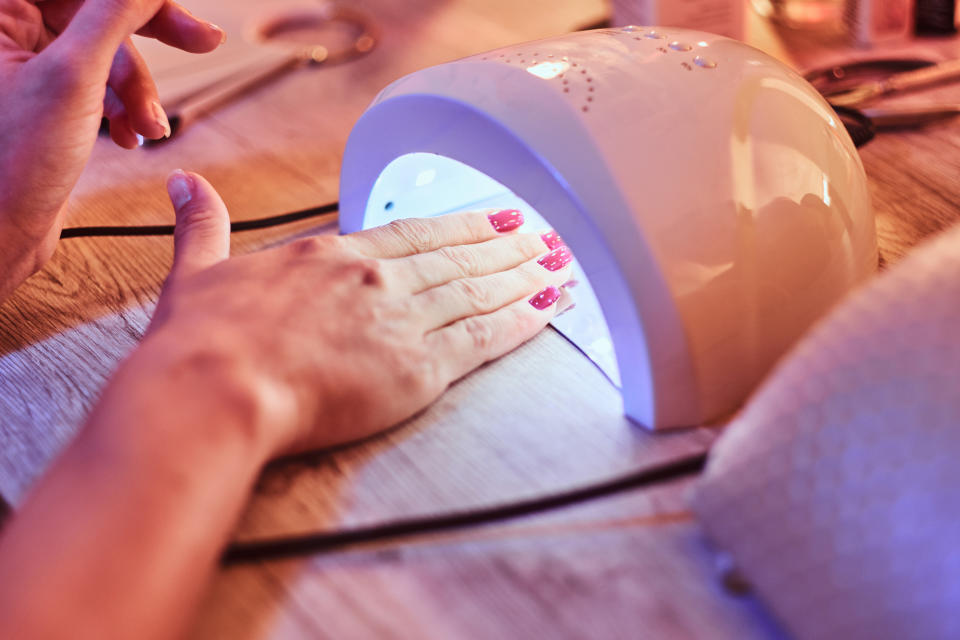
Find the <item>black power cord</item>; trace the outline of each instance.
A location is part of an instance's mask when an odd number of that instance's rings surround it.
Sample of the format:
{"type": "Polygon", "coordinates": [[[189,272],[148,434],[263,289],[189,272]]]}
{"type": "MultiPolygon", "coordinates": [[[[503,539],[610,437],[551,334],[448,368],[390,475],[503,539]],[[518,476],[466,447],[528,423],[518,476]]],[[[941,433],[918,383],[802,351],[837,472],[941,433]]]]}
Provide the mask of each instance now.
{"type": "MultiPolygon", "coordinates": [[[[630,490],[647,487],[699,473],[704,468],[707,453],[698,453],[648,467],[579,487],[526,499],[473,509],[396,520],[350,529],[326,531],[240,542],[229,545],[221,557],[222,564],[229,565],[270,560],[302,555],[323,553],[351,545],[407,537],[476,526],[519,517],[576,504],[630,490]]],[[[175,225],[144,225],[140,226],[94,226],[66,228],[61,231],[61,238],[172,236],[175,225]]],[[[236,232],[267,228],[320,216],[338,211],[338,203],[334,202],[309,209],[273,216],[231,223],[231,232],[236,232]]]]}
{"type": "Polygon", "coordinates": [[[617,476],[579,487],[523,500],[467,510],[396,520],[357,528],[305,534],[234,543],[227,548],[221,558],[221,564],[229,565],[326,552],[351,545],[413,536],[475,526],[515,518],[575,504],[630,490],[652,486],[699,473],[705,466],[707,453],[703,452],[678,458],[668,462],[645,467],[617,476]]]}
{"type": "MultiPolygon", "coordinates": [[[[60,239],[65,239],[89,237],[127,237],[170,236],[174,235],[174,225],[138,225],[136,226],[93,226],[65,228],[61,232],[60,239]]],[[[324,215],[338,211],[338,201],[323,205],[294,212],[261,218],[231,222],[230,233],[268,228],[324,215]]]]}
{"type": "Polygon", "coordinates": [[[850,136],[856,148],[861,148],[875,137],[876,133],[876,128],[872,120],[860,110],[839,106],[831,105],[850,136]]]}

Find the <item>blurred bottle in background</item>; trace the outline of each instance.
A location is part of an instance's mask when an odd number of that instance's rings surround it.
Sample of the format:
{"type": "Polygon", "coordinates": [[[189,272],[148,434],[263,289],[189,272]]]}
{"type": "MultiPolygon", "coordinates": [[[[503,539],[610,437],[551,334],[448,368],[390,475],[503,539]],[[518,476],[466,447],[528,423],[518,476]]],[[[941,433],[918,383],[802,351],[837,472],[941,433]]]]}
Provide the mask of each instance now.
{"type": "Polygon", "coordinates": [[[853,43],[863,47],[868,47],[885,43],[904,40],[910,36],[913,29],[914,5],[912,0],[846,0],[843,21],[853,43]]]}
{"type": "Polygon", "coordinates": [[[745,19],[744,0],[612,0],[612,18],[614,26],[639,25],[672,26],[704,31],[742,40],[745,34],[745,19]]]}
{"type": "Polygon", "coordinates": [[[813,31],[830,35],[838,35],[844,33],[845,29],[843,19],[845,7],[845,0],[751,0],[752,9],[760,15],[778,24],[791,29],[813,31]]]}
{"type": "Polygon", "coordinates": [[[954,0],[611,0],[613,24],[618,27],[632,24],[682,27],[715,33],[742,40],[745,36],[746,22],[745,6],[779,26],[809,35],[822,43],[829,41],[844,41],[863,47],[869,47],[906,40],[915,30],[919,34],[948,35],[954,33],[954,0]]]}
{"type": "Polygon", "coordinates": [[[916,0],[915,21],[915,33],[919,35],[942,36],[949,36],[957,33],[956,22],[956,9],[954,0],[916,0]]]}

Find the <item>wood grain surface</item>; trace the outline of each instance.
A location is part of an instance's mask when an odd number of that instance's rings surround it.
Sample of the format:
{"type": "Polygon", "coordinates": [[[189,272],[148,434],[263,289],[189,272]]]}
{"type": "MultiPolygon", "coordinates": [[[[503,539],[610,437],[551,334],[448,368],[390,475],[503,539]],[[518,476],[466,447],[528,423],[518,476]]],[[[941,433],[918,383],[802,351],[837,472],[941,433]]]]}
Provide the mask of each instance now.
{"type": "MultiPolygon", "coordinates": [[[[197,638],[771,638],[779,632],[750,598],[736,598],[720,588],[711,557],[687,509],[688,481],[500,525],[397,543],[363,546],[312,558],[229,568],[217,576],[191,635],[197,638]]],[[[548,330],[520,349],[459,382],[433,406],[407,424],[359,445],[275,464],[264,473],[236,534],[238,539],[351,526],[532,496],[708,448],[719,431],[705,428],[652,436],[623,419],[617,391],[560,335],[548,330]]],[[[235,220],[296,210],[336,200],[339,157],[352,123],[384,84],[418,68],[510,43],[563,33],[603,17],[606,8],[601,0],[413,0],[353,2],[371,13],[382,27],[382,43],[370,56],[341,67],[300,71],[198,123],[169,145],[126,153],[101,140],[70,205],[70,225],[171,223],[173,218],[162,180],[176,166],[199,171],[220,189],[235,220]]],[[[171,258],[172,241],[162,238],[118,238],[63,241],[52,262],[0,308],[0,494],[15,504],[73,434],[115,366],[141,337],[171,258]]],[[[863,150],[885,261],[896,261],[917,242],[957,221],[960,127],[950,124],[919,131],[881,135],[863,150]]],[[[336,232],[334,216],[275,229],[234,235],[234,253],[248,252],[306,234],[336,232]]],[[[782,34],[754,21],[750,37],[767,49],[804,67],[825,57],[806,52],[795,34],[782,34]]],[[[955,42],[924,44],[940,56],[957,55],[955,42]]],[[[957,101],[958,90],[946,88],[936,94],[957,101]]],[[[202,16],[204,2],[186,3],[202,16]]]]}

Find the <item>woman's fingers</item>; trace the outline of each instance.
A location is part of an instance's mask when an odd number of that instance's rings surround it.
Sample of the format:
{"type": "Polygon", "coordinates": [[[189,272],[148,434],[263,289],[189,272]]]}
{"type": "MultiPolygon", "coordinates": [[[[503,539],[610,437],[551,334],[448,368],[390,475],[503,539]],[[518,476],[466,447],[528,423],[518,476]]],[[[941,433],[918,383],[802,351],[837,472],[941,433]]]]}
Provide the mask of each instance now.
{"type": "Polygon", "coordinates": [[[152,19],[136,33],[142,36],[154,38],[165,44],[193,53],[205,53],[215,49],[226,40],[226,32],[218,26],[194,16],[186,9],[175,2],[167,1],[152,19]]]}
{"type": "Polygon", "coordinates": [[[426,338],[429,347],[434,354],[448,380],[453,381],[459,379],[486,362],[496,359],[518,347],[541,331],[552,318],[572,305],[572,299],[565,289],[551,286],[527,299],[518,300],[490,314],[468,317],[427,334],[426,338]]]}
{"type": "MultiPolygon", "coordinates": [[[[159,100],[157,88],[146,64],[129,37],[119,46],[110,70],[108,85],[123,102],[129,124],[136,132],[152,140],[170,136],[171,130],[168,118],[159,100]]],[[[149,22],[138,33],[145,36],[154,37],[166,44],[192,52],[201,53],[213,50],[225,40],[226,34],[218,27],[194,17],[184,8],[173,2],[166,2],[149,22]]]]}
{"type": "MultiPolygon", "coordinates": [[[[145,62],[128,36],[117,50],[110,69],[108,85],[124,105],[127,123],[134,132],[151,139],[161,139],[170,135],[171,129],[168,118],[160,102],[157,88],[145,62]]],[[[184,7],[172,2],[166,2],[148,23],[136,33],[144,36],[153,37],[167,44],[190,52],[201,53],[213,50],[225,40],[226,34],[219,27],[193,17],[184,7]]],[[[131,147],[119,141],[118,137],[127,141],[130,137],[125,131],[112,137],[122,146],[131,147]]]]}
{"type": "Polygon", "coordinates": [[[108,79],[108,86],[123,104],[129,124],[135,131],[148,138],[159,139],[170,135],[170,124],[160,103],[157,88],[142,57],[128,37],[120,47],[115,55],[108,79]]]}
{"type": "Polygon", "coordinates": [[[511,270],[479,277],[458,279],[415,295],[413,308],[418,309],[429,328],[441,327],[463,318],[490,313],[523,298],[528,298],[537,292],[552,286],[558,288],[570,278],[573,257],[568,247],[562,246],[535,260],[530,260],[511,270]]]}
{"type": "Polygon", "coordinates": [[[139,144],[137,134],[130,123],[126,109],[123,103],[111,88],[107,87],[104,99],[104,117],[108,118],[110,136],[118,146],[129,149],[136,148],[139,144]]]}
{"type": "Polygon", "coordinates": [[[374,258],[396,258],[433,251],[445,246],[470,244],[484,242],[516,230],[523,224],[524,218],[519,211],[511,209],[491,212],[469,212],[443,215],[431,218],[413,218],[399,219],[386,225],[347,235],[351,248],[374,258]]]}
{"type": "Polygon", "coordinates": [[[128,37],[146,24],[160,9],[165,3],[161,0],[86,0],[78,5],[76,12],[55,41],[45,50],[44,54],[68,58],[93,78],[106,76],[118,49],[128,37]]]}
{"type": "Polygon", "coordinates": [[[479,243],[448,246],[429,252],[387,261],[388,268],[394,271],[398,284],[411,293],[418,293],[456,279],[482,276],[511,269],[541,254],[548,249],[542,237],[535,234],[515,234],[479,243]]]}
{"type": "Polygon", "coordinates": [[[142,36],[151,37],[171,46],[193,53],[209,52],[224,42],[227,36],[222,28],[207,21],[197,18],[176,2],[159,0],[76,0],[56,3],[39,3],[39,7],[51,28],[65,36],[65,41],[72,46],[82,48],[87,54],[102,60],[107,56],[112,56],[121,42],[135,32],[142,36]]]}
{"type": "Polygon", "coordinates": [[[177,170],[170,175],[167,182],[168,191],[176,213],[175,244],[174,261],[170,276],[174,280],[194,274],[228,258],[230,241],[230,219],[225,205],[219,195],[205,179],[198,175],[177,170]]]}
{"type": "Polygon", "coordinates": [[[190,52],[206,52],[214,49],[225,40],[225,33],[219,27],[194,17],[176,3],[160,0],[78,0],[54,3],[37,3],[46,23],[53,33],[59,34],[42,52],[43,58],[51,60],[55,66],[65,68],[74,78],[75,82],[96,84],[110,73],[117,52],[133,33],[137,32],[190,52]]]}

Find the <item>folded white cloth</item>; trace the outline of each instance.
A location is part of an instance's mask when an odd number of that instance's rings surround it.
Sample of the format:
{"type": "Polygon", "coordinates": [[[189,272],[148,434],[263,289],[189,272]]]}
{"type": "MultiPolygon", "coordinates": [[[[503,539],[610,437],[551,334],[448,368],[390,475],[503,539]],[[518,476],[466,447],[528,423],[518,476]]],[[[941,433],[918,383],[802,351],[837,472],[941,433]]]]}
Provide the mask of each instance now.
{"type": "Polygon", "coordinates": [[[711,541],[730,555],[738,569],[783,624],[799,638],[960,638],[960,230],[959,226],[919,248],[905,260],[858,291],[816,327],[778,367],[718,441],[696,495],[695,508],[711,541]]]}

